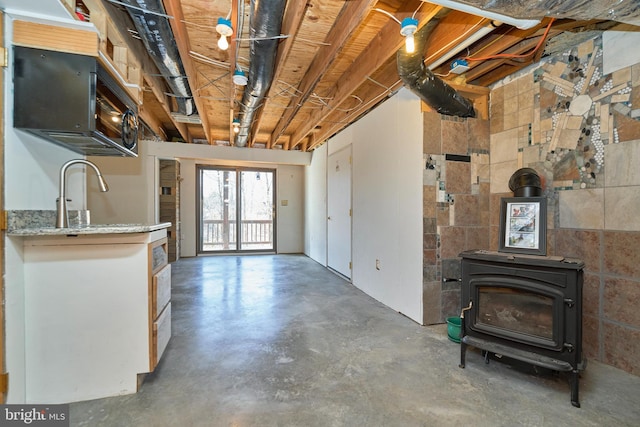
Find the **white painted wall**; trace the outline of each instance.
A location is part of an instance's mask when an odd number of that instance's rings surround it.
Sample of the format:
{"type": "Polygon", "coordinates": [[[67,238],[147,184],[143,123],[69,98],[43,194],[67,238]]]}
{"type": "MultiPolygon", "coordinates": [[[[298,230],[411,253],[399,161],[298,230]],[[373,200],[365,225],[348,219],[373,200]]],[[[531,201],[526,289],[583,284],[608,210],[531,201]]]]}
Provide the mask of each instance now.
{"type": "Polygon", "coordinates": [[[235,147],[221,147],[191,144],[179,144],[163,142],[153,142],[146,147],[147,155],[159,158],[175,158],[180,160],[181,166],[180,211],[181,215],[181,257],[196,256],[197,241],[196,200],[196,168],[197,164],[227,166],[240,166],[276,169],[277,203],[276,229],[278,234],[277,253],[302,253],[304,249],[304,167],[311,163],[311,153],[296,151],[250,149],[235,147]],[[288,207],[281,206],[281,200],[287,200],[288,207]]]}
{"type": "MultiPolygon", "coordinates": [[[[336,152],[352,143],[353,167],[353,212],[352,249],[353,259],[352,284],[391,308],[404,314],[417,322],[422,323],[422,118],[419,99],[408,91],[403,90],[328,142],[328,153],[336,152]],[[380,270],[376,270],[376,260],[380,260],[380,270]]],[[[315,234],[326,233],[325,218],[313,218],[307,217],[314,222],[306,224],[309,239],[321,239],[315,234]]],[[[314,157],[312,167],[308,169],[308,179],[316,181],[321,173],[319,169],[324,166],[326,177],[326,163],[317,163],[314,157]]],[[[308,200],[315,205],[320,203],[317,197],[310,195],[308,200]]],[[[315,253],[322,251],[316,248],[315,253]]]]}
{"type": "Polygon", "coordinates": [[[328,150],[327,157],[341,150],[349,145],[353,144],[356,134],[359,134],[361,126],[362,125],[358,126],[357,124],[349,127],[333,137],[328,143],[328,150]]]}
{"type": "Polygon", "coordinates": [[[305,242],[304,254],[324,266],[327,266],[327,177],[326,173],[328,144],[325,144],[313,151],[311,164],[305,169],[305,218],[304,222],[305,242]]]}
{"type": "Polygon", "coordinates": [[[156,182],[157,168],[157,161],[155,157],[146,155],[147,141],[141,141],[139,145],[139,157],[131,158],[92,156],[87,158],[98,166],[109,187],[109,191],[105,193],[99,191],[97,180],[87,175],[87,205],[90,212],[91,224],[141,223],[147,224],[157,222],[156,182]]]}
{"type": "Polygon", "coordinates": [[[146,141],[141,141],[138,159],[91,157],[92,161],[99,166],[110,188],[109,192],[101,193],[89,175],[88,203],[92,223],[153,223],[158,221],[158,159],[179,159],[181,164],[180,204],[181,226],[181,257],[197,256],[196,177],[196,165],[239,166],[276,169],[276,210],[277,253],[303,253],[304,247],[304,167],[310,161],[311,153],[287,152],[276,150],[249,150],[241,148],[207,146],[146,141]],[[282,206],[282,200],[287,200],[287,206],[282,206]],[[247,158],[261,160],[248,162],[247,158]],[[286,164],[273,164],[277,160],[286,164]]]}
{"type": "Polygon", "coordinates": [[[180,231],[180,252],[181,257],[192,257],[197,255],[197,238],[196,203],[197,191],[196,160],[192,159],[180,159],[180,175],[182,180],[180,184],[180,220],[181,224],[180,231]]]}
{"type": "Polygon", "coordinates": [[[327,235],[328,231],[327,220],[327,162],[330,155],[352,144],[354,133],[354,126],[350,126],[339,133],[326,143],[313,151],[313,155],[310,166],[305,169],[305,254],[322,265],[327,266],[328,248],[327,235]]]}
{"type": "Polygon", "coordinates": [[[304,249],[304,168],[300,166],[280,165],[277,169],[277,176],[276,180],[277,192],[276,211],[277,253],[303,253],[304,249]]]}
{"type": "MultiPolygon", "coordinates": [[[[5,155],[4,170],[5,210],[39,209],[56,210],[55,200],[58,194],[59,172],[61,167],[66,161],[83,156],[13,128],[13,66],[12,49],[8,48],[9,66],[2,69],[4,81],[4,143],[5,155]]],[[[14,237],[5,239],[5,326],[6,370],[10,372],[7,403],[25,403],[25,324],[23,250],[23,239],[14,237]]],[[[68,170],[67,196],[73,200],[69,204],[70,209],[86,209],[84,167],[74,166],[68,170]]],[[[5,45],[10,48],[12,41],[12,18],[5,14],[5,45]]]]}

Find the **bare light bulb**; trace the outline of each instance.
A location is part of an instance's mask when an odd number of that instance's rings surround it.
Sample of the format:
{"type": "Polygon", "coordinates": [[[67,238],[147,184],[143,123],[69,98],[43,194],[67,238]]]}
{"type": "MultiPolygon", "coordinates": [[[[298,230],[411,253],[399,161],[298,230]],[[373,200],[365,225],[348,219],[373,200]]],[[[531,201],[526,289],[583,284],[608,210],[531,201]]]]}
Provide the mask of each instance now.
{"type": "Polygon", "coordinates": [[[228,38],[224,35],[221,35],[218,41],[218,47],[222,50],[227,50],[229,46],[227,39],[228,38]]]}
{"type": "Polygon", "coordinates": [[[405,17],[401,23],[400,35],[405,36],[405,46],[407,53],[414,53],[415,51],[414,33],[418,30],[418,20],[412,17],[407,17],[406,19],[405,17]]]}
{"type": "Polygon", "coordinates": [[[406,36],[405,41],[405,45],[407,53],[414,53],[415,51],[415,45],[414,38],[413,34],[406,36]]]}

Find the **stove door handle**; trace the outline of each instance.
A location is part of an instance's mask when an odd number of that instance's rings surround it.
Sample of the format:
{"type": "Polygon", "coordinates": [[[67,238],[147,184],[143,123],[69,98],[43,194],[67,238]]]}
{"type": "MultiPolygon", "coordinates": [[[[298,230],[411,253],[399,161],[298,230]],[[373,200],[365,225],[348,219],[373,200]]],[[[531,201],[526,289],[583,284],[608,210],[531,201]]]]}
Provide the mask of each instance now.
{"type": "Polygon", "coordinates": [[[462,308],[460,316],[460,318],[464,319],[464,315],[465,311],[471,310],[471,309],[473,305],[473,301],[470,301],[468,306],[466,308],[462,308]]]}

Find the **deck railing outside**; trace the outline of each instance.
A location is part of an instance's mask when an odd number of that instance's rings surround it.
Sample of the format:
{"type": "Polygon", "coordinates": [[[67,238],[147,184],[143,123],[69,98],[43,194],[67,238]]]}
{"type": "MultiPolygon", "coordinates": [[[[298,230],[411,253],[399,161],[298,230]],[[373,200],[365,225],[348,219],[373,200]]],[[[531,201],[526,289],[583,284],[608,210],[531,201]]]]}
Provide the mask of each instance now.
{"type": "MultiPolygon", "coordinates": [[[[203,250],[216,250],[237,249],[237,244],[236,240],[237,232],[237,226],[236,221],[231,220],[226,222],[223,220],[203,220],[203,250]]],[[[273,220],[241,220],[241,235],[242,249],[269,249],[273,248],[273,220]]]]}

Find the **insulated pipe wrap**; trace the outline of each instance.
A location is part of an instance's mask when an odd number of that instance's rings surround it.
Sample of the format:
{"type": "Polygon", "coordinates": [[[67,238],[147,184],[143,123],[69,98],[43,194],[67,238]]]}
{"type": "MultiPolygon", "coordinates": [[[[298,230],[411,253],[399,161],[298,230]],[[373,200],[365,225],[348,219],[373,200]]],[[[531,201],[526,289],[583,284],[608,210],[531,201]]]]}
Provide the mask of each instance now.
{"type": "Polygon", "coordinates": [[[278,39],[268,39],[280,35],[286,0],[251,0],[250,7],[250,62],[247,86],[244,91],[239,113],[240,129],[236,137],[236,146],[242,147],[246,146],[253,123],[254,117],[271,85],[275,69],[275,63],[278,45],[278,39]]]}
{"type": "Polygon", "coordinates": [[[439,21],[434,19],[414,34],[415,44],[415,50],[413,54],[407,52],[404,46],[397,52],[397,67],[398,73],[404,84],[421,99],[440,114],[462,117],[475,117],[475,112],[472,103],[435,75],[424,64],[424,53],[426,40],[439,21]]]}
{"type": "Polygon", "coordinates": [[[527,19],[541,19],[547,16],[561,19],[588,20],[594,19],[603,20],[611,20],[640,26],[640,3],[636,0],[539,0],[535,1],[527,0],[465,0],[456,2],[485,10],[516,18],[527,19]]]}
{"type": "Polygon", "coordinates": [[[123,0],[126,4],[143,9],[126,8],[133,21],[138,32],[147,50],[166,82],[177,102],[179,113],[186,115],[191,115],[196,112],[195,105],[180,57],[170,24],[167,18],[156,14],[156,13],[167,14],[166,13],[161,0],[123,0]],[[154,13],[148,13],[143,10],[149,11],[154,13]]]}

